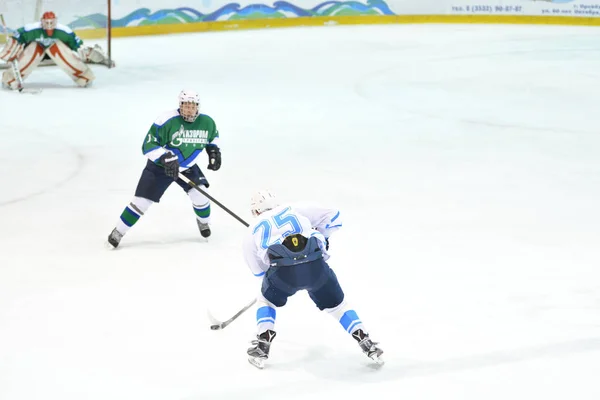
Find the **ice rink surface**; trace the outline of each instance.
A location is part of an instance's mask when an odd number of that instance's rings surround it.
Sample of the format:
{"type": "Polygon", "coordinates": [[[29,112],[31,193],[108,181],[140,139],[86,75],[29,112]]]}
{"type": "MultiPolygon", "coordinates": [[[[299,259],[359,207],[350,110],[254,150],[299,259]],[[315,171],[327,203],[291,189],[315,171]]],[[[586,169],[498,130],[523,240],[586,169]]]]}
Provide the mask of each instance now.
{"type": "Polygon", "coordinates": [[[600,29],[579,27],[423,25],[283,29],[115,39],[116,69],[93,67],[98,79],[91,89],[77,89],[60,69],[38,68],[25,85],[44,88],[39,96],[0,91],[0,400],[138,400],[400,399],[455,400],[557,399],[598,400],[600,361],[600,114],[597,101],[600,78],[600,29]],[[206,309],[225,320],[254,296],[259,284],[244,264],[240,248],[245,227],[213,205],[213,235],[207,243],[199,236],[188,197],[174,185],[125,237],[117,252],[103,246],[123,208],[129,203],[145,162],[140,146],[151,123],[162,112],[176,107],[179,90],[190,87],[201,93],[201,110],[215,118],[222,137],[223,166],[219,172],[206,171],[206,156],[200,159],[211,185],[210,193],[249,222],[249,198],[255,189],[270,188],[284,201],[312,201],[342,209],[345,228],[331,239],[331,261],[349,300],[386,353],[386,366],[376,370],[335,320],[317,310],[305,293],[298,294],[279,312],[269,366],[260,372],[247,362],[245,352],[256,331],[252,310],[221,332],[209,331],[206,309]]]}

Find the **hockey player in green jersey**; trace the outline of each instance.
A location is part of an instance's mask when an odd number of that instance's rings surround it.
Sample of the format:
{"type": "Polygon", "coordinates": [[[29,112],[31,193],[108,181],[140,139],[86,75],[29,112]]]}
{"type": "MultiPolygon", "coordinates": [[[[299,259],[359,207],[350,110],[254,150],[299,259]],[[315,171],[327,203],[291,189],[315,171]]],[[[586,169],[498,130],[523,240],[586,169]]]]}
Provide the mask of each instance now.
{"type": "MultiPolygon", "coordinates": [[[[0,52],[0,59],[10,63],[15,63],[23,80],[27,78],[35,68],[37,68],[44,59],[50,59],[70,76],[78,86],[87,87],[95,78],[94,74],[86,63],[98,63],[107,64],[107,59],[100,46],[90,47],[84,46],[80,38],[68,27],[57,22],[56,15],[52,12],[45,12],[39,22],[30,24],[18,29],[8,40],[5,46],[0,52]]],[[[7,69],[2,76],[2,86],[11,89],[18,89],[19,82],[12,69],[7,69]]]]}
{"type": "Polygon", "coordinates": [[[213,119],[207,115],[199,114],[199,98],[196,92],[184,89],[179,95],[179,109],[165,113],[157,119],[146,134],[142,148],[143,154],[149,159],[138,183],[134,197],[129,205],[125,207],[115,227],[108,237],[109,244],[116,249],[125,234],[144,214],[153,203],[158,203],[171,183],[176,182],[188,195],[192,203],[201,235],[206,238],[211,235],[210,225],[210,203],[208,198],[179,178],[180,172],[197,185],[205,189],[209,187],[209,183],[197,164],[199,155],[205,148],[209,159],[208,169],[218,171],[221,165],[221,153],[218,145],[219,134],[213,119]]]}

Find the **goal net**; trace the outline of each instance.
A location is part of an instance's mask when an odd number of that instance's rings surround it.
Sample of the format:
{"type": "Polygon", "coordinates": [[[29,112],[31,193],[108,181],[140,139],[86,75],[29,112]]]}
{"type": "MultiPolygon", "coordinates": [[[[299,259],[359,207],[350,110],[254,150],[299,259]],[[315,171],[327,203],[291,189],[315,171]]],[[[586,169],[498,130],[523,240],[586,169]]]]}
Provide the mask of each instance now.
{"type": "MultiPolygon", "coordinates": [[[[57,17],[58,23],[69,27],[84,41],[84,45],[89,46],[100,45],[104,52],[109,56],[105,65],[112,66],[111,53],[111,47],[110,0],[0,0],[0,12],[4,17],[9,35],[25,25],[39,21],[44,12],[53,11],[57,17]]],[[[0,25],[0,49],[6,40],[6,31],[0,25]]],[[[47,60],[41,65],[53,64],[47,60]]]]}

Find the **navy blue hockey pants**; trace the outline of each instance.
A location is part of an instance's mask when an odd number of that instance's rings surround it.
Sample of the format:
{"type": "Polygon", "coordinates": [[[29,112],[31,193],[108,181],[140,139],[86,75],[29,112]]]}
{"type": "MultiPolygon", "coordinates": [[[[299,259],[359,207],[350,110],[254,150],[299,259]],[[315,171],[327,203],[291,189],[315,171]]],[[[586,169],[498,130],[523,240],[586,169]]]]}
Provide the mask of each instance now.
{"type": "Polygon", "coordinates": [[[341,304],[344,298],[344,294],[336,276],[334,272],[324,260],[321,258],[311,262],[289,266],[273,266],[268,269],[262,283],[262,293],[264,297],[274,305],[278,307],[283,307],[286,303],[288,298],[300,290],[307,290],[310,297],[319,309],[333,308],[341,304]]]}
{"type": "MultiPolygon", "coordinates": [[[[176,182],[186,193],[193,188],[179,178],[175,181],[165,174],[164,168],[149,160],[142,173],[136,189],[135,196],[151,200],[158,203],[165,192],[172,182],[176,182]]],[[[209,187],[208,181],[198,166],[195,165],[182,172],[185,176],[197,185],[203,185],[209,187]]]]}

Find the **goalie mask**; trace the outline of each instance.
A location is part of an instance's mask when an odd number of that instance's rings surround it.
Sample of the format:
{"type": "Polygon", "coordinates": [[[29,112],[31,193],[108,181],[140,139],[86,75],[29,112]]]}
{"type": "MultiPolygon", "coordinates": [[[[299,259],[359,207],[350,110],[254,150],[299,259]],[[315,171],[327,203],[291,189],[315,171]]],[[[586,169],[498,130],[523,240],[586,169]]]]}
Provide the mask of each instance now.
{"type": "Polygon", "coordinates": [[[253,195],[251,199],[251,212],[253,216],[257,216],[264,212],[272,209],[279,206],[277,199],[271,191],[267,190],[260,190],[253,195]]]}
{"type": "Polygon", "coordinates": [[[41,18],[41,24],[43,29],[46,33],[48,36],[52,36],[57,25],[57,20],[56,16],[54,12],[48,11],[43,14],[41,18]]]}
{"type": "Polygon", "coordinates": [[[199,98],[198,94],[194,91],[190,90],[183,90],[179,95],[179,113],[183,119],[187,122],[194,122],[199,114],[199,98]]]}

